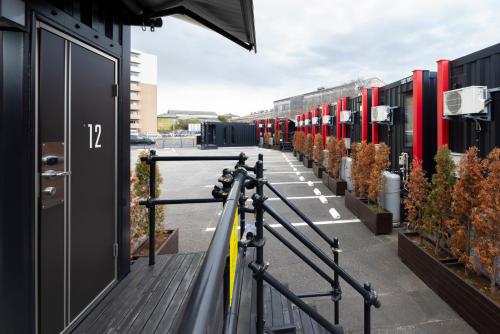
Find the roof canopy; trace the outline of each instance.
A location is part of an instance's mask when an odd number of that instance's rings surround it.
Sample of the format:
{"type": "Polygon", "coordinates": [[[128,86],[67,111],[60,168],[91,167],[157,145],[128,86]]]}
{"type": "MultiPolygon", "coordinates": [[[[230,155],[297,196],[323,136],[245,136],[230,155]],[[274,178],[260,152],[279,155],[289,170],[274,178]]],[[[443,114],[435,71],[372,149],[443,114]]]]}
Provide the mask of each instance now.
{"type": "Polygon", "coordinates": [[[150,20],[173,15],[177,17],[186,19],[190,21],[194,21],[210,29],[215,31],[243,47],[249,50],[256,50],[256,45],[254,21],[253,8],[253,0],[121,0],[132,13],[135,17],[134,22],[153,22],[150,20]]]}

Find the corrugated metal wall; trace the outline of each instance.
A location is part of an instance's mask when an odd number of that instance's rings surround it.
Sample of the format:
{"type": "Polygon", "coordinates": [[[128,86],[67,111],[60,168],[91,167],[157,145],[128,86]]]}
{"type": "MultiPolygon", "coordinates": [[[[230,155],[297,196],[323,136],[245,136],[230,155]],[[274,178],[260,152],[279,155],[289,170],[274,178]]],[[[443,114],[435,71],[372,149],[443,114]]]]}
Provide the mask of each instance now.
{"type": "Polygon", "coordinates": [[[218,147],[241,146],[252,146],[257,144],[256,129],[256,124],[229,122],[223,122],[219,123],[205,122],[203,125],[203,132],[204,134],[202,138],[203,142],[202,144],[209,145],[217,145],[218,147]]]}
{"type": "MultiPolygon", "coordinates": [[[[500,87],[500,43],[493,46],[466,56],[457,59],[450,62],[450,89],[455,89],[475,85],[486,86],[491,89],[492,88],[500,87]]],[[[492,108],[492,122],[480,122],[480,131],[477,131],[476,126],[473,120],[457,119],[449,122],[449,146],[452,151],[462,153],[470,146],[478,146],[483,156],[487,155],[492,148],[500,146],[500,92],[492,94],[493,101],[492,108]]]]}

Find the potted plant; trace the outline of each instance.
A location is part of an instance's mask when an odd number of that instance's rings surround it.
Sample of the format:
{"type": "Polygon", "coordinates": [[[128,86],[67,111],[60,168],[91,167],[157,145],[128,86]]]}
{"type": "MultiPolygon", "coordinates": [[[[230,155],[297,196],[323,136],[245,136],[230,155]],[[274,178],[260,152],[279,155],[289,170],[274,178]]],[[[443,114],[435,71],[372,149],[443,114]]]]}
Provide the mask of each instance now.
{"type": "Polygon", "coordinates": [[[494,149],[483,162],[479,159],[477,148],[469,148],[460,161],[458,172],[459,178],[455,181],[454,174],[455,168],[447,147],[441,147],[436,156],[436,171],[430,188],[420,165],[413,163],[410,175],[408,197],[405,201],[409,231],[398,233],[398,254],[403,262],[472,326],[480,333],[496,333],[500,327],[500,293],[498,292],[500,259],[500,217],[498,210],[500,199],[500,149],[494,149]],[[424,193],[430,189],[429,196],[424,193]]]}
{"type": "Polygon", "coordinates": [[[296,131],[295,132],[293,135],[292,141],[293,153],[293,154],[296,158],[298,154],[298,141],[299,133],[300,132],[296,131]]]}
{"type": "Polygon", "coordinates": [[[322,135],[318,134],[317,134],[314,139],[313,154],[313,172],[315,176],[321,179],[322,179],[322,175],[324,170],[323,163],[323,144],[322,135]]]}
{"type": "Polygon", "coordinates": [[[304,166],[308,168],[312,168],[312,164],[313,160],[312,155],[313,157],[313,138],[312,134],[308,134],[305,138],[305,141],[303,145],[303,155],[304,153],[303,162],[304,166]]]}
{"type": "Polygon", "coordinates": [[[345,151],[345,147],[344,142],[342,139],[337,140],[334,136],[328,138],[327,147],[326,170],[323,174],[323,182],[335,195],[339,196],[343,196],[347,187],[347,183],[340,179],[340,170],[342,161],[342,157],[345,151]]]}
{"type": "MultiPolygon", "coordinates": [[[[131,232],[131,253],[132,257],[147,256],[149,253],[149,239],[148,235],[149,227],[149,215],[147,207],[138,205],[139,200],[149,196],[149,165],[145,162],[141,161],[141,157],[145,157],[149,155],[147,150],[140,152],[131,179],[131,214],[130,218],[131,232]]],[[[156,250],[157,254],[170,254],[178,252],[178,229],[166,229],[164,224],[165,210],[164,206],[157,206],[155,212],[156,231],[155,240],[156,250]]],[[[161,185],[163,181],[158,165],[156,166],[156,173],[155,196],[159,197],[161,193],[161,185]]]]}
{"type": "Polygon", "coordinates": [[[276,130],[274,134],[273,143],[273,148],[279,150],[280,150],[280,146],[281,132],[282,131],[276,130]]]}
{"type": "Polygon", "coordinates": [[[297,142],[298,158],[299,161],[303,161],[304,153],[305,135],[305,133],[303,132],[298,132],[297,142]]]}
{"type": "Polygon", "coordinates": [[[353,182],[353,188],[354,192],[345,191],[345,205],[352,212],[375,234],[384,234],[392,232],[392,213],[386,210],[378,204],[378,195],[383,186],[383,173],[389,164],[389,156],[390,150],[388,146],[383,143],[378,145],[377,150],[373,143],[361,142],[363,143],[351,145],[352,169],[351,175],[353,182]]]}

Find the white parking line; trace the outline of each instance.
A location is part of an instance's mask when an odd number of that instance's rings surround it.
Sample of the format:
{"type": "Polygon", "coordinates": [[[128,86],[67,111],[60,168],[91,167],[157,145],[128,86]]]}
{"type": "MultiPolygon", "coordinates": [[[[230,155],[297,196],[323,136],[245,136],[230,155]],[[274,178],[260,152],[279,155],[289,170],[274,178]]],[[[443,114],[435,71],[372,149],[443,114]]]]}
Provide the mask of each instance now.
{"type": "Polygon", "coordinates": [[[316,182],[311,181],[307,181],[307,185],[310,187],[314,186],[314,183],[321,183],[321,181],[314,181],[316,182]]]}
{"type": "Polygon", "coordinates": [[[322,204],[327,204],[328,202],[327,198],[323,195],[319,196],[319,199],[322,204]]]}
{"type": "Polygon", "coordinates": [[[305,182],[305,179],[302,175],[301,177],[300,175],[299,180],[303,182],[304,180],[305,182]]]}
{"type": "MultiPolygon", "coordinates": [[[[289,200],[293,200],[310,199],[319,199],[320,197],[329,198],[334,198],[339,197],[341,196],[331,195],[322,195],[320,196],[297,196],[285,197],[289,200]]],[[[271,197],[267,199],[269,200],[267,201],[275,201],[280,199],[277,197],[271,197]]]]}
{"type": "Polygon", "coordinates": [[[321,191],[319,189],[315,188],[314,187],[313,192],[318,196],[322,195],[321,194],[321,191]]]}
{"type": "Polygon", "coordinates": [[[314,173],[311,171],[296,172],[290,171],[278,171],[276,172],[267,172],[263,173],[266,175],[267,174],[287,174],[300,173],[296,175],[299,175],[301,173],[314,173]]]}
{"type": "MultiPolygon", "coordinates": [[[[279,185],[296,184],[309,184],[307,185],[312,186],[316,183],[322,183],[322,181],[290,181],[288,182],[271,182],[271,185],[279,185]]],[[[214,186],[209,186],[212,187],[214,186]]]]}
{"type": "MultiPolygon", "coordinates": [[[[361,221],[358,219],[344,219],[346,220],[325,221],[317,221],[312,223],[315,225],[328,225],[341,224],[354,223],[358,223],[361,221]]],[[[293,226],[297,227],[308,226],[308,224],[304,222],[299,222],[301,223],[292,223],[293,226]]],[[[269,224],[269,226],[273,228],[277,228],[282,227],[282,225],[277,223],[278,224],[269,224]]],[[[204,230],[207,232],[211,232],[215,231],[215,227],[211,227],[204,230]]]]}

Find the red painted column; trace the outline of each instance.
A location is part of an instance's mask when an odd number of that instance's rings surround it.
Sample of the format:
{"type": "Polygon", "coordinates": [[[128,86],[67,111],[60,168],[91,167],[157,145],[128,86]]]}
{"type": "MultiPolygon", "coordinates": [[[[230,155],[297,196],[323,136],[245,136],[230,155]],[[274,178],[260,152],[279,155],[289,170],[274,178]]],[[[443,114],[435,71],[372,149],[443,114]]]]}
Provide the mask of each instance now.
{"type": "MultiPolygon", "coordinates": [[[[343,98],[342,96],[342,111],[343,111],[347,110],[348,102],[348,97],[344,96],[343,98]]],[[[346,124],[342,124],[342,137],[344,140],[347,136],[347,126],[346,124]]]]}
{"type": "Polygon", "coordinates": [[[423,160],[423,70],[414,70],[413,73],[413,159],[417,159],[419,161],[423,160]]]}
{"type": "Polygon", "coordinates": [[[444,111],[444,98],[443,93],[450,89],[449,62],[448,60],[439,60],[437,63],[437,147],[448,145],[449,141],[449,124],[448,120],[443,119],[444,111]]]}
{"type": "MultiPolygon", "coordinates": [[[[377,87],[372,87],[372,107],[380,105],[379,104],[379,88],[377,87]]],[[[372,123],[372,143],[377,144],[378,144],[378,126],[376,123],[372,123]]]]}
{"type": "Polygon", "coordinates": [[[336,127],[336,135],[337,139],[341,139],[342,137],[340,119],[340,113],[342,109],[342,101],[343,100],[339,99],[337,101],[337,108],[336,127]]]}
{"type": "Polygon", "coordinates": [[[327,138],[329,134],[328,131],[329,127],[329,123],[325,124],[325,116],[330,116],[330,112],[329,105],[327,104],[323,104],[322,107],[322,128],[321,130],[323,147],[326,148],[326,144],[327,138]]]}
{"type": "Polygon", "coordinates": [[[362,103],[361,124],[361,141],[368,141],[368,93],[368,89],[363,87],[362,92],[362,103]]]}
{"type": "Polygon", "coordinates": [[[289,125],[290,121],[287,117],[285,120],[285,141],[288,142],[289,140],[289,125]]]}
{"type": "Polygon", "coordinates": [[[316,124],[312,124],[312,130],[313,140],[318,132],[319,123],[318,116],[318,110],[316,107],[311,110],[311,116],[312,114],[311,122],[314,118],[318,123],[316,124]]]}
{"type": "Polygon", "coordinates": [[[306,136],[309,134],[310,130],[310,114],[309,112],[305,112],[304,115],[304,128],[306,136]]]}

